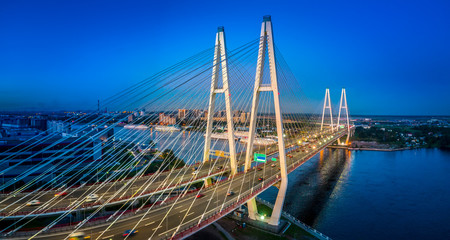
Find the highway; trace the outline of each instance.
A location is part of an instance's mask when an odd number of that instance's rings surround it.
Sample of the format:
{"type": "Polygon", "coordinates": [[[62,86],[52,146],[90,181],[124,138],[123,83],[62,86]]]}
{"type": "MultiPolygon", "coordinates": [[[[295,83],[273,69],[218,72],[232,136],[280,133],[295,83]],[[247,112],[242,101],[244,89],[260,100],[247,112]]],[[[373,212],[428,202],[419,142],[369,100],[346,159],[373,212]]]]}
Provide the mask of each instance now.
{"type": "MultiPolygon", "coordinates": [[[[182,168],[172,170],[146,176],[139,177],[134,179],[125,179],[121,181],[109,182],[74,188],[70,188],[65,191],[68,194],[64,196],[56,196],[54,195],[65,190],[51,191],[37,191],[18,195],[14,197],[11,195],[4,195],[0,196],[0,216],[4,218],[16,218],[58,215],[70,210],[71,206],[77,206],[76,210],[87,210],[94,209],[102,205],[106,200],[110,199],[106,205],[109,206],[123,204],[135,194],[140,198],[145,198],[156,194],[167,193],[174,189],[182,187],[193,183],[202,181],[206,177],[222,175],[229,170],[229,159],[220,158],[219,160],[214,162],[210,161],[204,164],[188,165],[182,168]],[[90,194],[97,194],[100,201],[87,203],[85,198],[90,194]],[[39,200],[42,204],[34,206],[25,205],[32,200],[39,200]],[[198,167],[198,172],[195,176],[190,174],[194,171],[192,167],[198,167]],[[143,186],[147,186],[145,190],[138,190],[143,186]]],[[[238,167],[245,163],[245,153],[241,153],[237,155],[237,161],[238,167]]]]}
{"type": "MultiPolygon", "coordinates": [[[[204,196],[197,198],[197,193],[191,194],[169,203],[165,206],[161,206],[157,208],[143,209],[137,213],[133,213],[129,216],[107,222],[92,223],[91,227],[85,225],[77,231],[82,231],[86,233],[93,239],[125,239],[122,235],[127,229],[134,229],[138,230],[134,238],[139,239],[163,239],[199,224],[209,216],[218,214],[221,210],[226,209],[230,212],[235,208],[244,203],[250,198],[252,198],[278,181],[279,181],[279,162],[268,162],[253,168],[246,173],[239,173],[235,177],[219,183],[200,191],[204,196]],[[235,194],[231,196],[226,195],[231,189],[235,194]],[[227,207],[237,202],[231,209],[227,207]]],[[[344,135],[345,131],[341,131],[337,134],[334,134],[334,137],[322,143],[317,142],[303,147],[292,150],[287,155],[287,159],[288,172],[292,171],[308,160],[328,145],[334,142],[339,137],[344,135]]],[[[37,235],[34,239],[64,239],[72,232],[66,231],[57,232],[37,235]]],[[[28,239],[30,236],[19,238],[17,236],[13,239],[28,239]]]]}
{"type": "MultiPolygon", "coordinates": [[[[74,205],[79,201],[85,201],[78,209],[91,209],[100,204],[106,199],[115,198],[115,201],[110,201],[107,205],[120,204],[130,197],[142,186],[149,186],[145,191],[145,196],[162,191],[166,191],[186,185],[193,182],[203,181],[203,178],[207,176],[214,176],[222,174],[227,170],[227,166],[223,165],[228,161],[224,158],[217,162],[208,162],[202,165],[194,165],[199,167],[198,172],[195,176],[191,174],[193,166],[189,166],[148,176],[144,176],[136,179],[129,179],[98,185],[83,186],[66,190],[67,195],[63,196],[54,196],[59,191],[42,191],[14,197],[5,195],[0,198],[0,213],[2,217],[16,218],[25,216],[35,210],[37,215],[45,213],[45,215],[60,214],[72,205],[74,205]],[[86,197],[92,193],[97,194],[101,199],[96,203],[86,203],[86,197]],[[42,205],[34,206],[26,206],[26,203],[36,199],[40,201],[42,205]],[[222,166],[222,170],[216,167],[222,166]],[[41,211],[40,209],[46,207],[41,211]]],[[[35,214],[28,216],[31,217],[35,214]]]]}

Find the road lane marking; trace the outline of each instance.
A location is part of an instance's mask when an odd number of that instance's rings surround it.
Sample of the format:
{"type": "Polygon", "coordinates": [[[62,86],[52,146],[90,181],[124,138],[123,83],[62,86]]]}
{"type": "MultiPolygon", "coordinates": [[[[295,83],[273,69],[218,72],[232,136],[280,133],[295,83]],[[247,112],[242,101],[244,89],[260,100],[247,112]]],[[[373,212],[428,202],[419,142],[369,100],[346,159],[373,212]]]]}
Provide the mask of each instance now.
{"type": "Polygon", "coordinates": [[[155,231],[163,226],[161,226],[161,225],[157,227],[152,230],[155,231]]]}
{"type": "Polygon", "coordinates": [[[193,212],[192,212],[188,214],[187,213],[186,217],[191,215],[195,213],[193,212]]]}
{"type": "Polygon", "coordinates": [[[159,234],[158,236],[164,235],[165,234],[169,232],[178,228],[179,227],[174,227],[176,228],[173,228],[164,232],[159,234]]]}
{"type": "Polygon", "coordinates": [[[108,236],[101,239],[106,239],[114,237],[114,235],[112,235],[108,236]]]}
{"type": "Polygon", "coordinates": [[[154,221],[152,222],[151,222],[147,224],[144,225],[147,226],[148,226],[156,222],[154,221]]]}

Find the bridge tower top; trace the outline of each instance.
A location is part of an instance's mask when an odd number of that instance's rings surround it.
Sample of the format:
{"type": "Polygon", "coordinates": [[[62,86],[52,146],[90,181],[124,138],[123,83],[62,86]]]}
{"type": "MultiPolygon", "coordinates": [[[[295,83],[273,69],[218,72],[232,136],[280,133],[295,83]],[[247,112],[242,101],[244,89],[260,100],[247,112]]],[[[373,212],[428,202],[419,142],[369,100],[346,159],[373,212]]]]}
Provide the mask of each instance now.
{"type": "Polygon", "coordinates": [[[216,37],[212,74],[209,103],[205,139],[203,162],[209,161],[209,157],[211,145],[211,138],[214,118],[213,117],[215,109],[216,94],[220,93],[224,93],[225,101],[227,124],[228,133],[227,135],[229,146],[230,162],[232,175],[236,174],[237,171],[236,156],[233,118],[231,106],[231,96],[229,86],[228,63],[225,39],[224,26],[219,26],[217,30],[216,37]],[[218,87],[220,69],[222,72],[222,88],[218,87]]]}

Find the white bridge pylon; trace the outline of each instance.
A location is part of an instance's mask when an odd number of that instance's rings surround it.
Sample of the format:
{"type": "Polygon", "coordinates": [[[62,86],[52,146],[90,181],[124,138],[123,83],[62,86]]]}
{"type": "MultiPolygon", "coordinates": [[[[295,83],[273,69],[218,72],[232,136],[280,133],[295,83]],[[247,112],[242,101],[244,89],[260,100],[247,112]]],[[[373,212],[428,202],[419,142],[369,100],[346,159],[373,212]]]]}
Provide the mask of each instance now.
{"type": "Polygon", "coordinates": [[[326,109],[329,109],[329,112],[331,124],[331,129],[332,133],[334,131],[333,122],[332,108],[331,103],[329,90],[327,87],[326,89],[324,103],[322,116],[320,132],[321,131],[322,133],[323,129],[325,113],[326,109]]]}
{"type": "MultiPolygon", "coordinates": [[[[342,109],[345,109],[346,113],[347,129],[348,132],[345,144],[348,145],[349,141],[349,138],[351,134],[349,120],[348,106],[347,104],[346,93],[345,88],[342,88],[341,94],[339,111],[338,116],[337,125],[336,127],[338,132],[340,125],[339,126],[340,120],[340,118],[342,109]]],[[[339,140],[338,141],[339,143],[339,140]]]]}
{"type": "MultiPolygon", "coordinates": [[[[271,17],[269,16],[264,16],[261,31],[255,80],[252,104],[251,115],[249,130],[249,136],[247,146],[245,162],[245,171],[249,170],[251,166],[253,151],[253,147],[255,135],[257,113],[259,102],[260,92],[265,91],[272,91],[273,93],[278,142],[279,159],[281,175],[281,182],[275,204],[273,209],[271,218],[267,221],[270,225],[278,225],[281,214],[288,182],[287,175],[285,148],[283,133],[283,124],[280,106],[278,86],[276,63],[271,17]],[[266,51],[268,55],[270,74],[270,86],[262,85],[262,80],[264,69],[264,64],[266,56],[266,51]]],[[[247,203],[250,218],[256,219],[257,211],[255,199],[251,199],[247,203]]]]}
{"type": "Polygon", "coordinates": [[[237,170],[234,132],[234,128],[232,112],[230,100],[231,96],[229,87],[228,74],[228,67],[225,38],[224,27],[218,27],[218,30],[216,34],[215,48],[213,64],[212,76],[210,94],[207,121],[206,135],[205,140],[203,162],[209,161],[209,156],[211,144],[211,136],[212,132],[213,118],[215,107],[216,94],[220,93],[224,93],[226,112],[228,135],[229,150],[231,169],[231,175],[236,174],[237,170]],[[218,88],[219,73],[221,69],[222,73],[222,88],[218,88]]]}

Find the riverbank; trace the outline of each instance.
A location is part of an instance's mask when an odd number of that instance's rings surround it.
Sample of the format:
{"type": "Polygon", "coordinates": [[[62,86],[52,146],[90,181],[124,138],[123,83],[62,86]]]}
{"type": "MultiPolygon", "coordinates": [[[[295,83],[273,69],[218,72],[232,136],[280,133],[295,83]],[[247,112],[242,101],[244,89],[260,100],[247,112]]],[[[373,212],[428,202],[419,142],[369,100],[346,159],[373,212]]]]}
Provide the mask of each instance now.
{"type": "Polygon", "coordinates": [[[411,150],[415,148],[386,148],[388,149],[380,148],[348,148],[348,150],[357,151],[359,150],[364,151],[378,151],[391,152],[398,151],[411,150]]]}
{"type": "Polygon", "coordinates": [[[400,151],[414,149],[416,148],[412,147],[397,147],[387,144],[377,143],[379,142],[373,141],[353,141],[348,149],[354,151],[358,150],[365,151],[386,151],[384,152],[400,151]]]}

